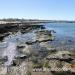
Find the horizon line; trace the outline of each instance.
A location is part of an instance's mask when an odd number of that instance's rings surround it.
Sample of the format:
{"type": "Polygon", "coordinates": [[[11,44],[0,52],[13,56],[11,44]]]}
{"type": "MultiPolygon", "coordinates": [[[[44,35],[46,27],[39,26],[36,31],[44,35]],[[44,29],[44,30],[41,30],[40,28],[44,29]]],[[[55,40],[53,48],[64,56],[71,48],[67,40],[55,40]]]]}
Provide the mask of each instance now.
{"type": "Polygon", "coordinates": [[[4,20],[9,19],[19,19],[30,20],[44,20],[55,21],[75,21],[75,20],[71,20],[63,19],[47,19],[35,18],[18,18],[14,17],[16,18],[0,18],[0,20],[6,19],[4,20]]]}

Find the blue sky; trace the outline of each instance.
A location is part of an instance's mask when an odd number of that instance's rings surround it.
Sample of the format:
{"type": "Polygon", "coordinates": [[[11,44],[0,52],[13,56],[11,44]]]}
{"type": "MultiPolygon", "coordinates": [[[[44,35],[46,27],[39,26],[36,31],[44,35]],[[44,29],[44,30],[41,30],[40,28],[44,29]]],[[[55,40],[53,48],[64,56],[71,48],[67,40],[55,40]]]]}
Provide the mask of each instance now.
{"type": "Polygon", "coordinates": [[[0,18],[19,18],[34,19],[47,19],[54,20],[52,19],[57,20],[75,20],[75,0],[0,0],[0,18]]]}

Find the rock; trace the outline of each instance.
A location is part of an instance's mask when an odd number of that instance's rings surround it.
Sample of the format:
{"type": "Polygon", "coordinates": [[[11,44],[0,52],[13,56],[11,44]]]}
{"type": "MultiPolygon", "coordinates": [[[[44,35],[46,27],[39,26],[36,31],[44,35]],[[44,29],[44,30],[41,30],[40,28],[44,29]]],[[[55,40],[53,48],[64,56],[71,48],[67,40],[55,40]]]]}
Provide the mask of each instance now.
{"type": "Polygon", "coordinates": [[[0,75],[7,75],[7,67],[3,66],[0,65],[0,75]]]}
{"type": "Polygon", "coordinates": [[[60,61],[64,61],[69,62],[73,60],[72,58],[61,58],[63,59],[59,58],[60,61]]]}
{"type": "Polygon", "coordinates": [[[49,40],[47,41],[52,40],[54,39],[52,39],[52,35],[51,31],[45,30],[40,30],[36,32],[36,38],[38,41],[42,41],[49,40]],[[41,35],[41,36],[40,37],[40,35],[41,35]]]}
{"type": "Polygon", "coordinates": [[[30,53],[29,46],[27,45],[25,45],[25,48],[21,49],[20,52],[23,52],[21,53],[25,54],[29,55],[30,53]]]}
{"type": "Polygon", "coordinates": [[[16,56],[15,55],[15,59],[26,59],[27,57],[28,56],[24,54],[20,54],[16,56]]]}
{"type": "Polygon", "coordinates": [[[18,62],[16,62],[13,60],[12,66],[17,66],[18,63],[19,66],[18,62]]]}
{"type": "Polygon", "coordinates": [[[56,53],[57,57],[58,55],[60,59],[61,58],[64,59],[62,58],[66,59],[71,58],[72,53],[68,51],[59,51],[56,53]]]}
{"type": "Polygon", "coordinates": [[[11,65],[14,66],[18,66],[24,61],[26,61],[24,60],[28,58],[28,56],[24,54],[19,53],[21,54],[16,55],[11,65]]]}
{"type": "Polygon", "coordinates": [[[26,47],[21,45],[20,45],[16,47],[19,49],[26,47]]]}
{"type": "Polygon", "coordinates": [[[11,65],[11,67],[15,66],[14,67],[21,65],[22,61],[21,59],[14,59],[11,65]]]}
{"type": "Polygon", "coordinates": [[[7,33],[0,34],[0,40],[2,41],[4,38],[5,37],[9,35],[10,33],[7,32],[7,33]]]}
{"type": "Polygon", "coordinates": [[[52,47],[50,43],[46,42],[41,42],[40,45],[41,47],[45,47],[48,48],[46,49],[50,51],[54,51],[57,50],[53,47],[52,47]]]}
{"type": "Polygon", "coordinates": [[[36,31],[35,33],[36,37],[35,35],[35,41],[27,41],[26,43],[27,45],[31,45],[37,43],[45,42],[52,41],[54,40],[54,36],[52,35],[51,31],[45,30],[39,30],[41,31],[36,31]],[[41,35],[41,36],[40,37],[40,35],[41,35]]]}
{"type": "Polygon", "coordinates": [[[20,62],[22,63],[18,66],[12,66],[8,67],[8,71],[7,75],[28,75],[26,74],[27,72],[27,64],[24,62],[20,62]]]}
{"type": "Polygon", "coordinates": [[[0,60],[0,64],[4,64],[8,59],[6,55],[5,57],[1,57],[0,60]]]}
{"type": "Polygon", "coordinates": [[[9,66],[7,75],[21,75],[19,69],[19,67],[10,67],[9,66]]]}
{"type": "Polygon", "coordinates": [[[58,51],[57,53],[53,54],[52,54],[48,56],[47,57],[48,60],[55,60],[53,59],[57,60],[69,62],[73,60],[73,57],[72,59],[70,55],[72,54],[68,51],[58,51]]]}

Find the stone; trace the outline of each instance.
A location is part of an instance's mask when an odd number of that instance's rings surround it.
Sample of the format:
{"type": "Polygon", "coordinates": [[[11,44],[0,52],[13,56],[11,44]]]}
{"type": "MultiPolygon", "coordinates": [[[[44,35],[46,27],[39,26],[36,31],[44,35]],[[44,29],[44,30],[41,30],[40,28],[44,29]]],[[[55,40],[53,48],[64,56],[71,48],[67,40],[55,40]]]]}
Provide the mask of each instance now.
{"type": "Polygon", "coordinates": [[[7,75],[7,67],[3,66],[0,65],[0,75],[7,75]]]}

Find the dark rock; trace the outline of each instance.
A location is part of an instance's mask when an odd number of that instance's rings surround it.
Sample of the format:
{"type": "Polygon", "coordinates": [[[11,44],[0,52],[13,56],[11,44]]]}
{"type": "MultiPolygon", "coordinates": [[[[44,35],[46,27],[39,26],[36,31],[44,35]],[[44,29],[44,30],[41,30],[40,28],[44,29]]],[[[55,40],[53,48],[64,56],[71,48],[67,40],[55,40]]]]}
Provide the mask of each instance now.
{"type": "Polygon", "coordinates": [[[15,61],[13,61],[12,66],[16,66],[17,65],[15,61]]]}
{"type": "Polygon", "coordinates": [[[59,58],[60,61],[64,61],[69,62],[73,60],[72,58],[63,58],[61,59],[59,58]]]}
{"type": "Polygon", "coordinates": [[[16,59],[26,59],[27,57],[27,55],[18,55],[18,56],[14,58],[16,59]]]}
{"type": "Polygon", "coordinates": [[[18,49],[21,49],[25,47],[26,46],[17,46],[18,49]]]}
{"type": "Polygon", "coordinates": [[[0,59],[0,64],[3,64],[8,61],[8,57],[6,56],[1,58],[0,59]]]}

